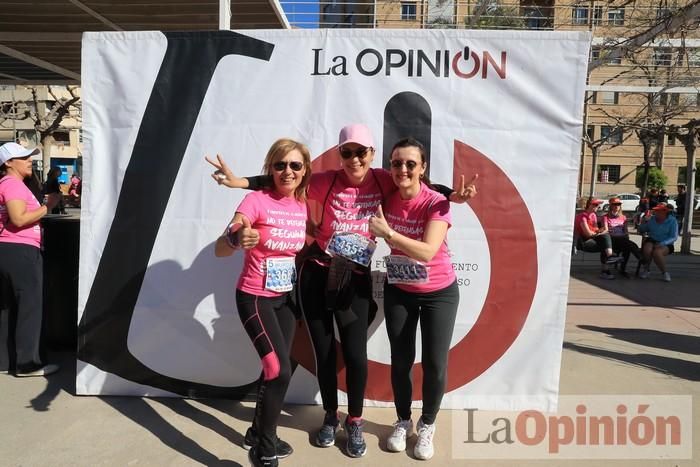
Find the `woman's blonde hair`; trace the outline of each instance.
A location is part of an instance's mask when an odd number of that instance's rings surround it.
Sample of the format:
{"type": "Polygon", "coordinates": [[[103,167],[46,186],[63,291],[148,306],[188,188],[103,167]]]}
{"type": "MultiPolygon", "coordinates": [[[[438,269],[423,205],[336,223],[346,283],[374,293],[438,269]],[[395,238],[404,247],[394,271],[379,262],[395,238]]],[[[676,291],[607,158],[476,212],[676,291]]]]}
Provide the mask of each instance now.
{"type": "Polygon", "coordinates": [[[295,198],[299,200],[304,200],[306,195],[306,191],[310,181],[311,173],[311,159],[309,150],[304,144],[288,138],[281,138],[274,142],[268,151],[264,162],[263,169],[264,174],[272,176],[273,172],[272,165],[285,157],[290,152],[296,149],[302,154],[305,172],[301,182],[295,190],[295,198]]]}

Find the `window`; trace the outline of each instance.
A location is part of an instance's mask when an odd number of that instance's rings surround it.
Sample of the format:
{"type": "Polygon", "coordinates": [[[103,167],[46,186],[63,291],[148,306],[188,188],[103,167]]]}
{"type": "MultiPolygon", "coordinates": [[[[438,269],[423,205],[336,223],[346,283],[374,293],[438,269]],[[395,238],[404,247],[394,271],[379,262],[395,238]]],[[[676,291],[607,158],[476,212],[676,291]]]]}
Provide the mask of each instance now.
{"type": "Polygon", "coordinates": [[[618,92],[610,91],[602,91],[599,93],[599,97],[600,95],[599,103],[606,104],[618,104],[618,92]]]}
{"type": "Polygon", "coordinates": [[[678,93],[674,93],[670,94],[670,104],[673,106],[679,106],[680,100],[680,94],[678,93]]]}
{"type": "Polygon", "coordinates": [[[618,51],[614,50],[602,50],[601,47],[591,47],[591,60],[596,60],[600,59],[604,61],[608,64],[618,65],[622,63],[622,58],[618,51]],[[616,56],[612,56],[613,52],[617,54],[616,56]]]}
{"type": "Polygon", "coordinates": [[[70,141],[70,135],[68,131],[55,131],[52,135],[54,141],[60,145],[63,144],[68,144],[70,141]]]}
{"type": "Polygon", "coordinates": [[[666,47],[663,47],[654,49],[653,60],[653,64],[656,66],[670,66],[672,61],[672,48],[666,47]]]}
{"type": "Polygon", "coordinates": [[[417,7],[415,2],[401,2],[401,20],[405,21],[409,21],[416,20],[417,16],[417,7]]]}
{"type": "Polygon", "coordinates": [[[598,182],[603,183],[615,183],[619,182],[620,178],[620,165],[600,165],[598,168],[598,182]]]}
{"type": "Polygon", "coordinates": [[[546,17],[545,13],[537,6],[525,6],[523,9],[525,20],[526,27],[529,29],[552,29],[552,25],[550,19],[546,17]]]}
{"type": "Polygon", "coordinates": [[[573,6],[572,13],[572,25],[586,25],[588,22],[588,6],[583,4],[579,4],[573,6]]]}
{"type": "Polygon", "coordinates": [[[601,6],[595,6],[593,10],[592,24],[595,25],[599,25],[602,23],[603,11],[603,7],[601,6]]]}
{"type": "Polygon", "coordinates": [[[676,143],[676,138],[675,134],[669,134],[668,137],[668,145],[675,145],[676,143]]]}
{"type": "Polygon", "coordinates": [[[601,126],[601,139],[603,139],[609,144],[622,144],[622,133],[621,129],[616,127],[610,126],[601,126]]]}
{"type": "Polygon", "coordinates": [[[700,67],[700,48],[690,48],[686,50],[687,56],[687,65],[690,67],[700,67]]]}
{"type": "Polygon", "coordinates": [[[624,16],[625,8],[613,8],[608,10],[608,25],[615,25],[619,26],[624,24],[624,16]]]}
{"type": "Polygon", "coordinates": [[[592,141],[594,140],[594,135],[595,127],[592,125],[588,125],[586,129],[586,133],[588,138],[592,141]]]}

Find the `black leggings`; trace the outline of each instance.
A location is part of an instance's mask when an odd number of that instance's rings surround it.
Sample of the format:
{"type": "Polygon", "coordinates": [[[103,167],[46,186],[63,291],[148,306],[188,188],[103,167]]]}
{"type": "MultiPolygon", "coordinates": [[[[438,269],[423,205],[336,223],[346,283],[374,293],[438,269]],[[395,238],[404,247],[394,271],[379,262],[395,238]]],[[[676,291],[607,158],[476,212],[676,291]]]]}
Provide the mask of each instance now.
{"type": "Polygon", "coordinates": [[[296,319],[289,302],[290,293],[279,297],[261,297],[236,290],[236,302],[241,321],[261,359],[272,357],[271,352],[276,354],[279,365],[279,373],[275,378],[267,380],[261,375],[258,384],[257,400],[253,425],[259,436],[259,449],[262,456],[275,456],[277,435],[276,434],[277,424],[291,376],[290,352],[294,336],[296,319]]]}
{"type": "Polygon", "coordinates": [[[299,273],[299,281],[301,305],[315,353],[317,376],[324,409],[328,412],[335,412],[338,407],[337,388],[336,341],[333,323],[334,317],[338,328],[342,352],[346,368],[346,381],[348,401],[348,412],[351,417],[362,417],[365,390],[367,379],[367,331],[370,312],[374,304],[372,297],[371,278],[369,274],[353,273],[350,286],[354,291],[349,310],[327,309],[326,304],[325,291],[329,268],[321,265],[312,260],[306,260],[299,273]]]}
{"type": "Polygon", "coordinates": [[[411,417],[412,383],[411,371],[415,360],[416,338],[417,325],[420,319],[422,339],[422,357],[423,377],[422,388],[423,398],[422,419],[424,424],[434,424],[445,389],[449,348],[455,322],[459,301],[459,289],[455,280],[450,286],[434,292],[424,293],[413,293],[407,292],[385,282],[384,291],[384,307],[386,326],[391,348],[391,374],[395,405],[399,419],[408,421],[411,417]]]}
{"type": "Polygon", "coordinates": [[[612,249],[612,237],[607,233],[603,233],[594,236],[586,240],[580,239],[580,244],[576,247],[583,251],[593,251],[600,250],[600,260],[601,264],[605,264],[608,256],[606,253],[606,249],[612,249]]]}
{"type": "Polygon", "coordinates": [[[0,242],[0,370],[28,372],[41,368],[40,345],[43,307],[42,270],[43,261],[40,249],[30,245],[0,242]]]}
{"type": "Polygon", "coordinates": [[[622,255],[623,261],[620,266],[620,271],[625,271],[630,255],[633,254],[638,260],[641,256],[640,247],[626,236],[612,236],[612,248],[615,253],[622,255]]]}

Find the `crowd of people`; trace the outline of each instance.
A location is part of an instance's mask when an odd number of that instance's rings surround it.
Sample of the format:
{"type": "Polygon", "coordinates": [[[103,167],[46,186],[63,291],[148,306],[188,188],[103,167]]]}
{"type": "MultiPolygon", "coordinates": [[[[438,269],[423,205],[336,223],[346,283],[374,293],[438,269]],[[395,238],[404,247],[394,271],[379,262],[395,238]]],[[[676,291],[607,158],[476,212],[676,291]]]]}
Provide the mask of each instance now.
{"type": "Polygon", "coordinates": [[[467,184],[463,176],[456,190],[432,184],[426,179],[427,161],[424,146],[411,137],[397,142],[391,153],[390,170],[371,168],[376,149],[370,128],[358,123],[341,128],[337,149],[341,169],[312,173],[305,145],[287,139],[274,142],[265,163],[265,176],[237,177],[221,157],[207,159],[216,169],[212,176],[220,185],[257,190],[246,196],[216,244],[216,255],[232,254],[238,248],[245,250],[245,260],[236,291],[239,316],[259,355],[262,367],[254,420],[244,439],[252,465],[273,466],[293,451],[290,445],[277,437],[276,426],[290,375],[289,349],[294,332],[295,311],[302,317],[310,336],[316,360],[316,373],[325,414],[314,440],[320,448],[334,445],[341,422],[338,412],[336,328],[346,369],[348,412],[342,426],[348,436],[344,451],[351,457],[363,457],[367,451],[362,417],[367,375],[367,333],[378,307],[373,300],[370,261],[379,237],[388,243],[392,253],[386,257],[385,312],[391,350],[391,378],[398,419],[386,444],[391,451],[403,451],[413,431],[411,370],[415,357],[417,327],[420,322],[423,354],[423,409],[416,425],[417,439],[413,453],[419,460],[432,458],[436,418],[445,387],[449,344],[457,311],[459,292],[446,245],[446,235],[451,223],[449,211],[450,201],[460,203],[476,195],[475,177],[467,184]],[[322,210],[318,219],[309,218],[303,200],[319,203],[322,210]],[[285,225],[284,242],[267,242],[281,231],[279,225],[285,225]],[[307,233],[314,239],[309,245],[305,243],[307,233]],[[276,217],[285,216],[284,223],[278,223],[276,217]],[[409,228],[407,219],[414,221],[409,228]]]}
{"type": "MultiPolygon", "coordinates": [[[[574,246],[582,251],[599,252],[602,266],[600,277],[604,279],[616,279],[611,269],[614,265],[622,277],[629,278],[626,268],[631,255],[639,261],[639,278],[646,279],[650,277],[650,270],[652,262],[658,267],[662,281],[671,282],[671,276],[667,270],[665,257],[674,252],[674,244],[679,234],[679,222],[673,214],[673,207],[667,203],[668,197],[665,190],[651,189],[648,197],[642,197],[633,217],[634,226],[642,236],[641,247],[629,238],[627,217],[622,213],[622,200],[617,197],[610,198],[608,202],[609,210],[600,217],[596,211],[604,201],[593,198],[588,199],[584,211],[575,216],[574,227],[574,246]]],[[[679,185],[679,196],[676,201],[684,208],[685,197],[680,196],[684,191],[679,185]]]]}

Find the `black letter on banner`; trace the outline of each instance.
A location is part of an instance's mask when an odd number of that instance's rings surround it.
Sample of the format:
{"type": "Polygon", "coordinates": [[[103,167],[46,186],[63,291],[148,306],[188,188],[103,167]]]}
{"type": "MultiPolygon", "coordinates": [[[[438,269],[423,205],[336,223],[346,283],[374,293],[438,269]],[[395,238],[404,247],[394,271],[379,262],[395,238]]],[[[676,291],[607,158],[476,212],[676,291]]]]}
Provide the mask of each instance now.
{"type": "Polygon", "coordinates": [[[131,381],[191,397],[224,397],[239,398],[247,394],[255,383],[233,388],[227,388],[191,382],[162,375],[145,366],[128,351],[127,340],[132,317],[160,225],[197,117],[218,62],[227,55],[241,55],[268,61],[274,48],[272,44],[229,31],[196,33],[164,33],[168,41],[167,49],[152,90],[125,174],[114,217],[79,327],[79,343],[78,358],[103,370],[131,381]]]}
{"type": "Polygon", "coordinates": [[[431,138],[431,126],[432,116],[429,104],[422,96],[413,92],[402,92],[392,97],[385,106],[384,117],[384,127],[382,167],[390,171],[391,149],[398,140],[408,137],[413,137],[425,145],[427,166],[426,175],[429,179],[431,138]]]}

